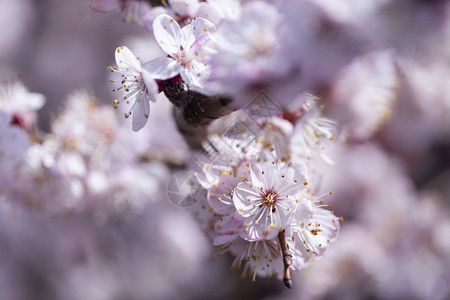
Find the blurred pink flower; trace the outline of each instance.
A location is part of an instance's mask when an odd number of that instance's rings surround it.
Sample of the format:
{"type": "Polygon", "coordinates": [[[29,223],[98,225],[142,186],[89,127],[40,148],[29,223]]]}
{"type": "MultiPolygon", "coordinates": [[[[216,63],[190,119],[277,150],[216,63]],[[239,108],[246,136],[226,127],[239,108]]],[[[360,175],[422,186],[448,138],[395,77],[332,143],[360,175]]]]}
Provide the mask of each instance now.
{"type": "Polygon", "coordinates": [[[11,125],[12,117],[0,110],[0,196],[2,193],[2,189],[8,189],[15,175],[18,164],[22,162],[27,150],[31,143],[27,133],[21,128],[17,126],[11,125]]]}
{"type": "Polygon", "coordinates": [[[37,93],[30,93],[23,83],[17,80],[1,81],[0,88],[0,110],[7,113],[12,116],[12,122],[22,127],[26,130],[30,130],[35,125],[37,117],[36,111],[42,108],[45,103],[45,99],[44,95],[37,93]]]}
{"type": "Polygon", "coordinates": [[[108,12],[116,10],[120,10],[122,12],[121,16],[123,21],[131,23],[137,23],[142,25],[144,16],[152,10],[151,5],[145,0],[92,0],[91,5],[90,3],[91,8],[99,12],[108,12]]]}

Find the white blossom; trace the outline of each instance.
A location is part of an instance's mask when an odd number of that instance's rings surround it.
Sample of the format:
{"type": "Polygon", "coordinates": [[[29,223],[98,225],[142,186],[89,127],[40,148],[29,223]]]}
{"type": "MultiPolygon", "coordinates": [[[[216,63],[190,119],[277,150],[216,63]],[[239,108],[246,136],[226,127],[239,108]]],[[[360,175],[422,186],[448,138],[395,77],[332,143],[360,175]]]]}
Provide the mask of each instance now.
{"type": "Polygon", "coordinates": [[[215,32],[215,28],[214,24],[207,20],[202,18],[194,18],[191,23],[182,28],[171,16],[163,14],[157,17],[153,23],[153,30],[155,38],[163,51],[167,53],[167,57],[161,57],[153,60],[145,64],[144,68],[153,78],[164,80],[180,75],[190,89],[196,90],[202,92],[204,79],[209,73],[208,67],[203,61],[203,47],[209,39],[211,34],[215,32]]]}
{"type": "Polygon", "coordinates": [[[45,99],[44,95],[37,93],[30,93],[23,83],[17,80],[9,80],[7,81],[3,81],[0,85],[0,110],[7,113],[13,117],[13,122],[21,126],[25,129],[30,129],[35,124],[37,117],[36,111],[42,108],[45,103],[45,99]]]}
{"type": "Polygon", "coordinates": [[[268,153],[265,153],[258,156],[255,160],[248,163],[248,175],[236,187],[233,194],[233,202],[238,212],[244,219],[244,232],[240,234],[243,238],[251,241],[262,240],[269,240],[275,238],[280,231],[284,230],[289,223],[296,210],[300,197],[307,184],[304,171],[290,164],[277,161],[276,158],[268,153]]]}
{"type": "MultiPolygon", "coordinates": [[[[111,72],[120,74],[122,76],[117,79],[112,79],[112,83],[120,82],[120,86],[112,91],[119,91],[124,92],[123,100],[128,104],[132,103],[131,107],[127,113],[125,113],[125,119],[132,115],[132,127],[133,131],[137,131],[143,128],[147,122],[150,112],[150,101],[156,101],[156,96],[158,92],[157,84],[149,72],[142,68],[142,63],[126,46],[121,46],[116,49],[115,56],[117,67],[107,67],[111,72]]],[[[121,101],[115,98],[114,103],[114,107],[117,108],[121,101]]]]}

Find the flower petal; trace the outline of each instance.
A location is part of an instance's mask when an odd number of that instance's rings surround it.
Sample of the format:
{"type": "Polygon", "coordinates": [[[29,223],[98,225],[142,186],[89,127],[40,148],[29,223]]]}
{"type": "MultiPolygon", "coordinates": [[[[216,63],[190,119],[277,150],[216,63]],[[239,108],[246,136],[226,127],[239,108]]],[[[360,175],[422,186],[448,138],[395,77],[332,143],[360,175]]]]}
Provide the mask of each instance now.
{"type": "Polygon", "coordinates": [[[143,93],[139,93],[139,95],[137,96],[135,105],[132,112],[133,116],[132,123],[132,130],[136,132],[143,128],[145,125],[148,119],[150,111],[150,105],[148,100],[143,93]]]}
{"type": "Polygon", "coordinates": [[[206,43],[210,39],[209,34],[215,32],[215,28],[214,24],[204,19],[200,18],[194,18],[194,20],[189,24],[181,29],[183,37],[183,41],[182,46],[186,51],[199,51],[206,43]]]}
{"type": "Polygon", "coordinates": [[[213,241],[213,245],[215,246],[222,245],[229,242],[234,241],[239,235],[239,233],[233,233],[235,234],[227,235],[220,235],[216,237],[213,241]]]}
{"type": "Polygon", "coordinates": [[[12,119],[12,117],[11,115],[6,113],[6,112],[0,110],[0,130],[4,128],[3,127],[7,128],[10,123],[12,119]]]}
{"type": "Polygon", "coordinates": [[[168,57],[160,57],[146,63],[143,68],[146,72],[146,77],[151,77],[155,79],[159,79],[163,80],[172,78],[179,74],[183,67],[176,62],[175,60],[168,57]]]}
{"type": "Polygon", "coordinates": [[[118,9],[121,7],[120,1],[118,0],[93,0],[90,5],[91,8],[99,12],[108,12],[113,10],[118,9]]]}
{"type": "Polygon", "coordinates": [[[279,230],[277,227],[272,228],[268,225],[266,220],[265,219],[263,223],[253,224],[248,225],[248,230],[245,232],[241,232],[240,236],[244,239],[249,241],[270,240],[274,239],[278,234],[279,230]]]}
{"type": "Polygon", "coordinates": [[[195,13],[198,9],[199,5],[199,1],[197,0],[168,0],[170,6],[178,16],[194,16],[195,13]]]}
{"type": "Polygon", "coordinates": [[[168,15],[164,14],[157,17],[153,23],[153,30],[155,38],[158,43],[164,52],[172,55],[180,51],[180,47],[183,43],[183,38],[182,33],[180,27],[176,21],[168,15]]]}
{"type": "Polygon", "coordinates": [[[115,60],[117,65],[119,69],[123,69],[127,70],[132,69],[136,71],[136,72],[140,72],[142,65],[141,61],[137,58],[134,55],[127,47],[123,46],[116,48],[115,55],[115,60]]]}
{"type": "Polygon", "coordinates": [[[182,42],[181,46],[187,51],[191,48],[195,41],[195,37],[192,31],[192,24],[189,24],[187,25],[181,29],[182,35],[182,42]]]}
{"type": "Polygon", "coordinates": [[[233,200],[234,204],[240,215],[244,217],[248,217],[254,214],[258,209],[256,205],[260,204],[262,198],[260,194],[250,183],[246,182],[242,182],[237,185],[233,195],[233,200]]]}
{"type": "Polygon", "coordinates": [[[195,17],[191,23],[192,27],[192,31],[195,37],[196,38],[202,34],[208,33],[212,33],[216,31],[215,25],[211,22],[210,21],[203,18],[197,17],[196,19],[195,17]]]}
{"type": "Polygon", "coordinates": [[[147,95],[150,101],[155,102],[157,99],[158,90],[158,86],[153,76],[145,69],[143,69],[142,72],[142,77],[146,86],[147,90],[147,95]]]}
{"type": "Polygon", "coordinates": [[[209,75],[209,68],[204,64],[200,62],[194,61],[191,68],[183,68],[180,70],[180,74],[183,79],[190,89],[201,93],[204,88],[204,82],[207,78],[209,75]]]}
{"type": "Polygon", "coordinates": [[[231,214],[229,215],[223,216],[217,221],[215,225],[215,229],[216,233],[221,234],[233,234],[237,233],[241,231],[243,227],[243,223],[239,220],[235,220],[234,215],[235,214],[231,214]]]}
{"type": "Polygon", "coordinates": [[[155,7],[151,7],[153,8],[145,14],[142,18],[142,22],[143,26],[149,30],[151,32],[153,29],[153,23],[155,19],[159,16],[163,14],[167,14],[169,12],[168,11],[165,7],[159,6],[155,7]]]}
{"type": "Polygon", "coordinates": [[[27,97],[28,98],[26,103],[25,104],[26,108],[29,110],[37,110],[43,107],[46,101],[45,96],[41,94],[37,93],[29,93],[27,97]]]}

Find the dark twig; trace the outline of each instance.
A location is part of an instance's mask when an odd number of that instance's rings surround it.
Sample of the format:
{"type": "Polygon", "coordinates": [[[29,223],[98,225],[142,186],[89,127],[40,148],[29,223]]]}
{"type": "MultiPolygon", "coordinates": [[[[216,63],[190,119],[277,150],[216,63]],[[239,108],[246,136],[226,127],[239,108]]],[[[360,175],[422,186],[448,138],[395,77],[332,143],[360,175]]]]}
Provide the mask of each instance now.
{"type": "Polygon", "coordinates": [[[207,128],[210,123],[216,119],[231,113],[233,110],[229,108],[230,99],[217,96],[209,97],[194,91],[189,90],[186,84],[182,81],[176,82],[168,80],[164,82],[165,88],[164,92],[166,96],[174,105],[174,115],[178,129],[185,139],[189,146],[193,149],[202,149],[202,142],[206,139],[207,133],[207,128]]]}
{"type": "Polygon", "coordinates": [[[279,232],[278,236],[280,243],[281,249],[283,256],[284,274],[283,281],[286,287],[290,288],[291,289],[293,284],[291,279],[290,268],[291,264],[292,266],[292,255],[289,251],[289,247],[286,240],[285,236],[285,232],[284,230],[280,232],[279,232]]]}

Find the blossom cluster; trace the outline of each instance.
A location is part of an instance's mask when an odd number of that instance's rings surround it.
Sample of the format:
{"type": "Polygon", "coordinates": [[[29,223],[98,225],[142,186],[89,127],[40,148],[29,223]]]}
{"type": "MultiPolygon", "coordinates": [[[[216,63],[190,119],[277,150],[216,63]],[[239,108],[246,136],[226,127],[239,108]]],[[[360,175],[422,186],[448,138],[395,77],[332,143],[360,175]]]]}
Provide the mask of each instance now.
{"type": "Polygon", "coordinates": [[[121,84],[112,91],[123,94],[113,102],[116,109],[123,101],[131,106],[125,114],[125,118],[132,116],[134,132],[143,129],[150,115],[150,102],[154,102],[158,93],[163,92],[174,105],[177,125],[191,148],[207,150],[191,164],[198,182],[205,190],[204,196],[194,195],[196,216],[219,249],[219,254],[230,251],[237,258],[232,266],[243,267],[243,274],[283,277],[287,286],[291,287],[289,270],[302,269],[322,253],[337,236],[339,221],[323,202],[324,194],[320,195],[322,180],[325,176],[323,162],[333,164],[325,150],[342,140],[364,140],[375,134],[390,117],[399,84],[398,60],[404,53],[384,41],[390,38],[380,35],[381,40],[370,39],[360,27],[367,15],[385,9],[384,3],[373,3],[364,7],[341,1],[334,7],[321,1],[282,1],[275,3],[264,1],[165,1],[159,2],[133,1],[98,1],[92,3],[93,9],[106,12],[113,6],[121,9],[129,20],[131,7],[146,6],[134,13],[132,20],[152,31],[164,55],[144,63],[125,46],[118,47],[115,53],[116,67],[107,67],[110,71],[122,76],[110,81],[121,84]],[[322,103],[340,123],[339,133],[336,137],[337,123],[321,115],[322,103]],[[276,105],[256,103],[262,92],[276,105]],[[261,116],[261,109],[271,110],[275,106],[275,112],[261,116]],[[217,125],[207,126],[216,118],[222,118],[217,125]],[[231,109],[221,111],[218,103],[231,109]]]}
{"type": "MultiPolygon", "coordinates": [[[[231,100],[230,107],[237,112],[230,115],[231,123],[225,132],[205,135],[212,149],[220,149],[217,153],[197,160],[197,179],[206,191],[206,202],[196,198],[198,205],[210,216],[196,216],[215,229],[211,235],[221,254],[229,250],[236,256],[235,267],[245,265],[243,274],[282,277],[289,288],[292,284],[289,271],[302,269],[322,253],[337,236],[339,221],[327,207],[318,192],[320,188],[320,167],[316,161],[322,156],[326,161],[324,140],[333,140],[336,129],[333,122],[321,116],[316,99],[302,90],[303,78],[299,78],[299,86],[278,84],[287,78],[294,79],[299,76],[301,58],[289,55],[299,45],[282,42],[294,33],[289,14],[280,7],[261,1],[241,3],[237,1],[219,2],[171,1],[165,7],[167,11],[156,16],[154,11],[146,13],[139,22],[152,30],[156,41],[166,55],[144,63],[125,46],[118,47],[115,52],[116,66],[107,68],[118,76],[110,81],[121,84],[112,91],[122,95],[113,101],[116,109],[124,102],[131,106],[125,114],[125,118],[132,117],[132,127],[135,132],[144,128],[150,114],[150,102],[154,102],[158,93],[163,92],[182,113],[177,120],[178,126],[184,122],[189,126],[206,126],[203,115],[213,114],[217,108],[211,107],[212,97],[231,100]],[[265,103],[254,103],[261,91],[270,99],[273,94],[276,109],[269,115],[261,115],[253,110],[273,109],[265,103]],[[213,8],[212,3],[221,14],[205,13],[213,8]],[[216,155],[228,158],[217,162],[216,155]],[[190,110],[195,118],[187,117],[190,110]],[[217,16],[208,20],[208,15],[217,16]]],[[[106,1],[93,1],[93,7],[101,10],[106,1]]],[[[141,5],[142,1],[129,1],[129,5],[141,5]]],[[[296,42],[306,42],[306,37],[302,37],[296,42]]]]}
{"type": "Polygon", "coordinates": [[[237,268],[243,267],[243,276],[249,275],[253,277],[259,276],[283,278],[287,286],[291,287],[290,274],[286,274],[287,269],[298,270],[305,268],[312,261],[321,255],[336,238],[340,227],[340,221],[324,202],[324,198],[332,192],[319,195],[321,176],[319,167],[325,144],[334,138],[336,129],[334,123],[322,117],[316,103],[309,97],[299,106],[295,119],[292,112],[278,110],[266,95],[262,93],[248,109],[234,113],[223,120],[222,130],[209,135],[204,151],[196,156],[195,163],[197,167],[196,178],[205,191],[205,198],[199,198],[193,209],[195,217],[200,220],[203,228],[213,240],[213,244],[219,246],[218,256],[229,251],[236,257],[232,267],[237,268]],[[289,262],[282,262],[289,256],[289,262]],[[271,114],[266,113],[272,107],[271,114]],[[291,118],[285,118],[289,114],[291,118]]]}
{"type": "MultiPolygon", "coordinates": [[[[99,218],[105,219],[112,211],[124,211],[139,212],[160,193],[162,181],[170,174],[167,168],[163,163],[155,162],[148,150],[149,136],[130,137],[125,128],[120,126],[114,110],[109,106],[96,106],[95,99],[82,91],[75,92],[68,97],[65,108],[56,115],[51,124],[50,133],[45,133],[33,130],[35,124],[21,120],[32,120],[36,112],[45,102],[44,95],[29,93],[19,80],[4,82],[0,88],[3,95],[0,113],[2,123],[1,152],[2,175],[1,182],[1,196],[27,206],[35,207],[53,214],[91,211],[99,218]],[[151,183],[133,180],[137,177],[146,178],[151,183]],[[126,145],[131,142],[135,145],[131,152],[126,145]],[[115,176],[119,171],[122,176],[115,176]]],[[[153,152],[159,152],[156,147],[153,152]]]]}

